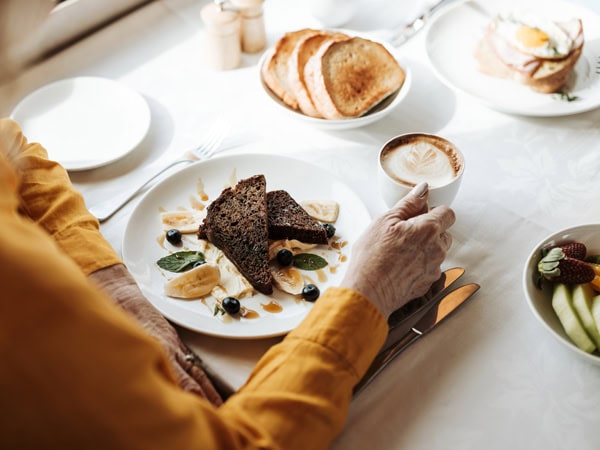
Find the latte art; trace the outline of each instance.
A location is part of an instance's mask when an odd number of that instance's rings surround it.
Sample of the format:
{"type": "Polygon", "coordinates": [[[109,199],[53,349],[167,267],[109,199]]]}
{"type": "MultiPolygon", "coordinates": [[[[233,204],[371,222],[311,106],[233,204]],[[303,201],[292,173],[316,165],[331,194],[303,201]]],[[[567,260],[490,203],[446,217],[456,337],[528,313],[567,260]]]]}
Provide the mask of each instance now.
{"type": "Polygon", "coordinates": [[[434,146],[427,142],[420,142],[402,146],[389,153],[384,161],[384,165],[389,173],[400,182],[417,185],[415,184],[425,181],[432,187],[442,186],[450,182],[456,175],[454,167],[446,152],[434,146]]]}
{"type": "Polygon", "coordinates": [[[464,158],[461,151],[449,141],[439,136],[421,133],[412,133],[398,136],[387,142],[379,152],[378,181],[383,200],[391,208],[416,185],[422,182],[427,182],[429,186],[428,205],[433,206],[450,204],[456,195],[464,170],[464,158]]]}

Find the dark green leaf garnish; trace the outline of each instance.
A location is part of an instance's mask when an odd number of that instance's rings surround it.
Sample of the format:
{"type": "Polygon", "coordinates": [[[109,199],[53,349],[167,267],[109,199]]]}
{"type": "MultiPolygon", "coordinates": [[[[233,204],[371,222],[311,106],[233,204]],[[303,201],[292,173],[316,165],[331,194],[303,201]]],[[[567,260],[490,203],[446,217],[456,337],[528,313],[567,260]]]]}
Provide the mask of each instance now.
{"type": "Polygon", "coordinates": [[[564,91],[560,91],[555,94],[555,98],[559,99],[560,100],[570,102],[574,101],[579,100],[579,97],[564,91]]]}
{"type": "Polygon", "coordinates": [[[317,255],[308,253],[303,253],[294,255],[293,264],[296,267],[303,270],[316,270],[324,268],[328,265],[327,261],[323,258],[317,255]]]}
{"type": "Polygon", "coordinates": [[[217,314],[225,315],[226,313],[226,312],[219,303],[216,303],[214,308],[213,315],[214,316],[219,315],[217,314]]]}
{"type": "Polygon", "coordinates": [[[161,258],[157,262],[158,267],[171,272],[180,273],[191,269],[196,262],[205,261],[204,255],[200,252],[196,251],[180,251],[161,258]]]}

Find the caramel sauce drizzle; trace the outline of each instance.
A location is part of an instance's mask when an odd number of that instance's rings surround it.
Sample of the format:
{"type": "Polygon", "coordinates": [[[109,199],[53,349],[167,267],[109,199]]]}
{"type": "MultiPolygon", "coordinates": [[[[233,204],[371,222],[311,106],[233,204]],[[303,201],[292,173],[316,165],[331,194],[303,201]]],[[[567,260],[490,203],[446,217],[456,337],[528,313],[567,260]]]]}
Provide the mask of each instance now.
{"type": "Polygon", "coordinates": [[[241,307],[240,311],[239,313],[242,318],[249,319],[255,319],[260,317],[260,315],[256,311],[249,309],[245,307],[241,307]]]}
{"type": "Polygon", "coordinates": [[[199,177],[197,181],[197,193],[200,198],[203,202],[206,202],[209,198],[207,194],[204,189],[204,184],[203,179],[199,177]]]}
{"type": "Polygon", "coordinates": [[[273,313],[278,313],[282,311],[283,307],[278,303],[274,301],[270,301],[269,303],[265,304],[261,303],[260,305],[262,309],[268,312],[273,313]]]}

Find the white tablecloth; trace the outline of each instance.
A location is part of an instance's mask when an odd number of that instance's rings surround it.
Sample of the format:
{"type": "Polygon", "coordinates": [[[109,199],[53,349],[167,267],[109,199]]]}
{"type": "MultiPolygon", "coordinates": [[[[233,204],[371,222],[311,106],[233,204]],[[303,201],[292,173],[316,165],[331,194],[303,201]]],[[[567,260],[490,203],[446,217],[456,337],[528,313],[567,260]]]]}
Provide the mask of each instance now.
{"type": "MultiPolygon", "coordinates": [[[[227,152],[231,154],[257,151],[295,156],[323,167],[345,180],[356,191],[374,216],[385,210],[376,187],[376,158],[379,147],[392,136],[413,131],[436,133],[450,139],[462,149],[467,161],[463,184],[453,205],[458,219],[452,230],[455,242],[445,265],[466,267],[465,282],[478,282],[482,289],[461,312],[402,354],[353,402],[346,427],[333,447],[339,449],[387,448],[434,449],[596,449],[600,447],[600,367],[579,359],[549,336],[528,310],[520,282],[526,256],[542,237],[569,225],[600,221],[600,110],[560,118],[530,118],[496,112],[445,86],[433,75],[424,51],[424,32],[399,50],[413,71],[414,82],[408,97],[389,117],[361,129],[333,132],[318,130],[278,112],[260,89],[256,65],[260,55],[244,55],[241,69],[221,73],[208,70],[204,61],[204,30],[198,13],[203,2],[188,0],[157,1],[33,67],[11,85],[2,87],[1,113],[8,113],[17,100],[35,88],[54,80],[84,74],[116,79],[140,91],[151,105],[152,129],[140,147],[118,163],[87,172],[72,173],[72,178],[90,206],[117,193],[197,143],[219,112],[227,117],[235,130],[231,139],[246,143],[227,152]]],[[[230,341],[181,330],[184,339],[211,365],[237,388],[242,384],[260,355],[277,340],[230,341]]],[[[306,26],[318,26],[300,2],[282,1],[265,3],[265,19],[270,44],[285,31],[306,26]]],[[[401,21],[393,1],[361,1],[361,12],[346,27],[364,31],[388,27],[401,21]]],[[[117,250],[121,249],[124,226],[138,198],[101,227],[103,232],[117,250]]],[[[575,1],[600,13],[597,0],[575,1]]]]}

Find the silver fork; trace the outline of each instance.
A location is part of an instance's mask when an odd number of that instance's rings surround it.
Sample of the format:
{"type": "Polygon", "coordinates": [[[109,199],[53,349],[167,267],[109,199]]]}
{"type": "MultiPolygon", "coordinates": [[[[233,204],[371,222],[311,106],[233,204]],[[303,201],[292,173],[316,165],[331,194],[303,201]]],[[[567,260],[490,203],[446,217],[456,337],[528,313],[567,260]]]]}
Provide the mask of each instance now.
{"type": "Polygon", "coordinates": [[[211,129],[198,146],[185,152],[182,158],[175,161],[164,167],[143,182],[137,187],[123,196],[116,199],[112,198],[88,208],[91,213],[102,223],[108,220],[117,212],[147,187],[151,183],[167,171],[176,166],[210,158],[220,151],[226,149],[222,144],[229,131],[229,125],[223,121],[218,121],[211,129]]]}

